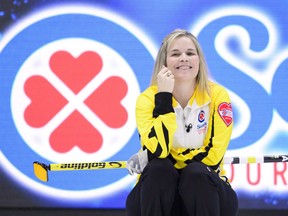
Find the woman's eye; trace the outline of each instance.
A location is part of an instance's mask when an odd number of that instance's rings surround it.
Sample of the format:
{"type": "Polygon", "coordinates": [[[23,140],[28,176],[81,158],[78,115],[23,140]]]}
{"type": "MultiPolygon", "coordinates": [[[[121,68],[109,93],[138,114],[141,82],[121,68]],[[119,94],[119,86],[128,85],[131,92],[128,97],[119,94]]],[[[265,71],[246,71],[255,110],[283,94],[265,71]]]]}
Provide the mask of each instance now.
{"type": "MultiPolygon", "coordinates": [[[[183,55],[180,53],[171,53],[171,55],[169,56],[173,57],[177,57],[183,55]]],[[[187,55],[185,56],[192,56],[197,54],[193,52],[189,52],[185,54],[187,55]]]]}

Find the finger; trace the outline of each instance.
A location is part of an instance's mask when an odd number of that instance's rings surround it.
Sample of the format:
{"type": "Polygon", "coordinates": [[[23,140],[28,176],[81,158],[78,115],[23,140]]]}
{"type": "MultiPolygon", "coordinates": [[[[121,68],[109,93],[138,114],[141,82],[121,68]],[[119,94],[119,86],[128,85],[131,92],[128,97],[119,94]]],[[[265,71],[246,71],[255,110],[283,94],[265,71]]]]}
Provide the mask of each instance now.
{"type": "Polygon", "coordinates": [[[136,163],[135,170],[134,169],[135,173],[140,174],[141,173],[140,166],[137,164],[136,163]]]}
{"type": "Polygon", "coordinates": [[[163,72],[163,76],[164,74],[167,78],[168,77],[172,75],[172,73],[168,68],[163,65],[162,68],[162,70],[161,71],[163,72]]]}
{"type": "Polygon", "coordinates": [[[127,166],[128,173],[131,175],[135,174],[133,173],[133,169],[129,166],[127,166]]]}
{"type": "Polygon", "coordinates": [[[166,69],[164,70],[160,72],[159,71],[159,75],[166,78],[167,77],[171,77],[173,74],[170,70],[166,69]]]}
{"type": "Polygon", "coordinates": [[[134,174],[133,169],[134,169],[134,165],[133,161],[129,161],[129,163],[128,161],[126,166],[130,175],[133,175],[134,174]]]}
{"type": "Polygon", "coordinates": [[[161,75],[165,75],[166,72],[167,74],[168,68],[164,66],[163,66],[162,67],[158,74],[161,75]]]}
{"type": "Polygon", "coordinates": [[[164,74],[168,77],[169,77],[173,74],[169,71],[168,71],[164,74]]]}

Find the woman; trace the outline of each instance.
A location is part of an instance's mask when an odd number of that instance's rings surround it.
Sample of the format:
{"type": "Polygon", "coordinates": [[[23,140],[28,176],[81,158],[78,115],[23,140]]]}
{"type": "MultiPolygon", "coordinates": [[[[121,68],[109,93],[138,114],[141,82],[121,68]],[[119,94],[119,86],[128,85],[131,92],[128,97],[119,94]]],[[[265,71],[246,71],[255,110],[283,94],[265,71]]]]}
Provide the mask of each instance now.
{"type": "Polygon", "coordinates": [[[238,207],[238,202],[236,194],[228,182],[221,162],[227,149],[231,136],[233,124],[232,110],[228,93],[223,87],[208,80],[208,74],[205,59],[197,39],[190,33],[184,30],[175,30],[165,38],[156,58],[151,84],[138,98],[136,106],[136,119],[142,147],[141,151],[130,158],[126,164],[130,174],[136,173],[141,174],[137,183],[126,199],[126,208],[128,216],[224,216],[232,216],[237,215],[238,207]]]}

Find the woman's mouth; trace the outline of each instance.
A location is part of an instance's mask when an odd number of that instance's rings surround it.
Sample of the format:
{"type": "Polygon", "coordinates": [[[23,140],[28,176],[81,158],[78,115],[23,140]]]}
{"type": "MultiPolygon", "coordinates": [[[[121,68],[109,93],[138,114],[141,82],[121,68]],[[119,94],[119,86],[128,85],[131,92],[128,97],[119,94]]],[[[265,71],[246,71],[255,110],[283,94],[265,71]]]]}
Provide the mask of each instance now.
{"type": "Polygon", "coordinates": [[[176,69],[187,70],[193,68],[191,67],[193,66],[184,65],[176,67],[176,69]]]}

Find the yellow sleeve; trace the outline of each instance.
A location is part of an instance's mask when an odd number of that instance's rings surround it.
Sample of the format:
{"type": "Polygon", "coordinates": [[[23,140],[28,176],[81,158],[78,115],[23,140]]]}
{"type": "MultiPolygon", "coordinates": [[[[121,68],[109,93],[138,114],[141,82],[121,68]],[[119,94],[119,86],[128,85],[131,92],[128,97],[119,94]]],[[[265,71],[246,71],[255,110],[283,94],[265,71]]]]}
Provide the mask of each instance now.
{"type": "Polygon", "coordinates": [[[144,149],[148,149],[152,153],[154,157],[165,158],[170,154],[170,150],[173,142],[173,136],[175,132],[177,127],[176,118],[172,104],[172,94],[167,92],[157,93],[157,89],[151,87],[142,93],[141,93],[137,100],[136,107],[136,120],[138,131],[140,135],[141,143],[144,149]]]}
{"type": "Polygon", "coordinates": [[[189,149],[181,148],[174,150],[173,154],[176,158],[177,162],[176,167],[181,168],[192,161],[200,161],[216,170],[219,166],[228,147],[230,140],[232,132],[233,124],[233,117],[231,103],[230,98],[227,91],[221,86],[215,85],[212,89],[211,97],[210,110],[210,115],[207,133],[202,147],[197,149],[189,149]]]}
{"type": "Polygon", "coordinates": [[[218,90],[215,89],[215,93],[212,98],[211,109],[212,114],[210,117],[209,126],[208,130],[207,135],[204,141],[204,145],[206,148],[207,156],[203,157],[202,162],[210,166],[217,168],[224,156],[228,147],[232,133],[233,125],[233,113],[230,98],[227,91],[223,87],[217,86],[218,90]]]}

